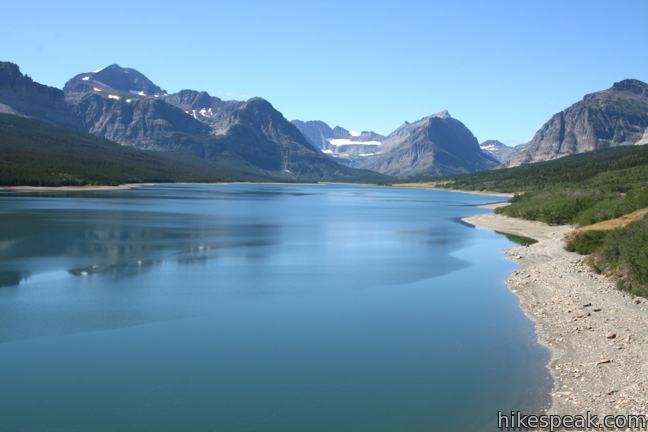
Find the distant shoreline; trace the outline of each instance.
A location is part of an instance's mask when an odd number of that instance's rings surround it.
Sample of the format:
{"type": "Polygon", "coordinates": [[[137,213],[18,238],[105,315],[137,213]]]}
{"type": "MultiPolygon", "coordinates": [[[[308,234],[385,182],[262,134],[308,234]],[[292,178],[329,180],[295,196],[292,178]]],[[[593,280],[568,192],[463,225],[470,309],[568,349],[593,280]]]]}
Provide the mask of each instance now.
{"type": "Polygon", "coordinates": [[[131,183],[116,185],[90,185],[68,186],[30,186],[26,185],[16,186],[0,186],[0,191],[25,192],[25,193],[40,192],[63,192],[86,191],[98,191],[125,190],[158,185],[217,185],[240,184],[289,185],[315,185],[338,184],[345,184],[363,186],[380,186],[367,183],[324,182],[285,182],[271,181],[267,182],[253,181],[249,182],[241,181],[201,182],[188,182],[159,182],[131,183]]]}
{"type": "Polygon", "coordinates": [[[486,195],[507,197],[511,198],[514,194],[510,193],[506,193],[489,191],[475,191],[455,189],[440,187],[441,182],[424,182],[420,183],[400,183],[392,184],[392,187],[405,188],[425,189],[451,192],[464,193],[476,195],[486,195]]]}
{"type": "Polygon", "coordinates": [[[540,222],[524,220],[491,213],[465,217],[463,221],[477,227],[528,237],[539,241],[534,244],[506,249],[506,257],[519,265],[506,282],[511,291],[519,298],[521,309],[535,324],[538,341],[551,352],[551,360],[548,366],[554,381],[550,412],[556,414],[580,414],[590,411],[597,415],[648,413],[648,335],[648,302],[619,290],[611,279],[594,273],[586,262],[586,257],[565,250],[563,237],[572,230],[572,226],[550,226],[540,222]]]}
{"type": "MultiPolygon", "coordinates": [[[[373,186],[379,187],[383,185],[366,183],[326,182],[279,182],[275,181],[271,182],[239,182],[225,181],[223,182],[163,182],[131,183],[116,185],[91,185],[69,186],[31,186],[27,185],[15,186],[0,186],[0,191],[5,191],[25,193],[52,192],[71,192],[125,190],[164,184],[192,185],[199,184],[211,184],[215,185],[232,184],[285,184],[289,185],[304,184],[312,185],[333,184],[343,184],[373,186]]],[[[471,191],[445,188],[434,186],[434,183],[402,183],[400,184],[394,184],[388,187],[401,188],[408,188],[434,190],[479,195],[498,196],[511,198],[513,194],[507,193],[484,191],[471,191]]],[[[495,203],[499,205],[504,203],[495,203]]]]}
{"type": "Polygon", "coordinates": [[[62,192],[85,191],[96,191],[119,190],[133,189],[136,188],[150,186],[154,185],[156,183],[128,183],[130,184],[112,185],[104,185],[72,186],[0,186],[0,191],[25,192],[29,193],[38,192],[62,192]]]}

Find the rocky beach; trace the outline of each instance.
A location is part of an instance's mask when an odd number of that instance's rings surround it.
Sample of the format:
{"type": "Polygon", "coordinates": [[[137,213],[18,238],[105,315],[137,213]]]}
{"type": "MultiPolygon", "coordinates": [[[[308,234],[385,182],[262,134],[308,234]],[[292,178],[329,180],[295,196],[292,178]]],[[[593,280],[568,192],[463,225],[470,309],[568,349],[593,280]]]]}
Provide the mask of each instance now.
{"type": "Polygon", "coordinates": [[[491,213],[465,218],[464,221],[478,227],[529,237],[539,241],[535,244],[508,249],[505,256],[519,264],[506,283],[519,299],[522,310],[535,324],[539,342],[551,351],[551,360],[548,366],[554,379],[550,414],[584,414],[587,410],[599,415],[616,414],[646,414],[648,410],[648,301],[617,289],[614,281],[592,271],[585,261],[586,257],[565,250],[564,236],[573,229],[570,225],[551,226],[538,222],[522,220],[491,213]]]}

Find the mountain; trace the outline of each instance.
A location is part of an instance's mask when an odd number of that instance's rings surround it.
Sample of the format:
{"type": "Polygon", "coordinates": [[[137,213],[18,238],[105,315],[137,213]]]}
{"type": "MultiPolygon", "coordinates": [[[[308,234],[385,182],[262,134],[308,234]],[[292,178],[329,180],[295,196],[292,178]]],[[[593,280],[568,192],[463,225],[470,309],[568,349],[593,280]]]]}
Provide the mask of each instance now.
{"type": "Polygon", "coordinates": [[[434,115],[426,117],[412,123],[406,122],[400,127],[385,138],[376,154],[360,160],[358,166],[396,177],[409,179],[437,177],[479,171],[493,168],[500,163],[492,156],[482,151],[477,140],[467,127],[457,120],[451,117],[447,111],[443,111],[434,115]]]}
{"type": "Polygon", "coordinates": [[[112,65],[95,72],[79,74],[67,82],[64,88],[65,98],[85,129],[91,133],[124,145],[155,151],[170,151],[214,161],[226,158],[243,165],[248,165],[280,180],[371,181],[387,181],[388,177],[342,166],[313,147],[290,122],[268,102],[260,98],[254,98],[247,101],[224,101],[205,92],[185,90],[170,95],[136,70],[112,65]]]}
{"type": "Polygon", "coordinates": [[[166,95],[166,92],[156,85],[144,75],[135,69],[123,68],[116,64],[113,64],[93,72],[84,73],[76,76],[69,81],[66,85],[68,93],[72,90],[78,93],[89,91],[96,87],[104,90],[109,89],[122,93],[127,93],[140,96],[151,96],[158,97],[166,95]]]}
{"type": "Polygon", "coordinates": [[[231,125],[229,122],[232,113],[243,106],[244,102],[235,100],[225,101],[217,97],[209,95],[206,91],[184,90],[179,91],[179,92],[166,96],[164,100],[171,105],[179,108],[197,120],[208,125],[215,135],[225,134],[231,125]]]}
{"type": "Polygon", "coordinates": [[[376,154],[378,151],[385,137],[373,131],[364,131],[359,133],[351,132],[343,127],[337,126],[332,128],[324,122],[320,121],[309,121],[293,120],[292,124],[296,126],[302,134],[314,147],[319,149],[324,153],[329,155],[339,162],[351,166],[356,166],[362,158],[376,154]]]}
{"type": "Polygon", "coordinates": [[[481,150],[489,154],[497,159],[501,164],[507,161],[518,151],[518,147],[510,147],[497,140],[488,140],[481,143],[480,146],[481,150]]]}
{"type": "Polygon", "coordinates": [[[350,166],[372,170],[388,175],[403,178],[435,177],[482,170],[492,168],[499,165],[499,160],[488,152],[482,151],[476,139],[464,125],[450,116],[446,110],[413,123],[407,122],[387,137],[370,131],[353,133],[339,126],[332,128],[324,122],[293,120],[292,122],[310,142],[315,147],[339,161],[350,166]]]}
{"type": "Polygon", "coordinates": [[[334,135],[333,129],[329,125],[322,121],[310,121],[292,120],[291,123],[300,130],[302,134],[309,142],[314,147],[324,151],[328,146],[328,140],[333,139],[334,135]]]}
{"type": "Polygon", "coordinates": [[[581,101],[556,114],[537,131],[533,138],[524,149],[510,159],[507,164],[512,166],[555,159],[574,154],[624,145],[644,144],[648,142],[648,84],[635,79],[628,79],[616,83],[609,89],[586,95],[581,101]]]}
{"type": "Polygon", "coordinates": [[[265,170],[280,173],[284,176],[295,177],[306,180],[371,181],[384,182],[390,180],[385,176],[364,170],[356,170],[341,166],[333,160],[317,150],[316,146],[303,136],[301,132],[267,101],[261,98],[253,98],[247,101],[224,101],[207,93],[190,90],[183,90],[175,94],[168,95],[165,100],[209,127],[216,144],[209,152],[206,157],[215,157],[220,152],[238,155],[253,165],[265,170]]]}
{"type": "Polygon", "coordinates": [[[385,136],[372,131],[352,132],[340,126],[336,126],[332,128],[325,122],[316,120],[310,121],[292,120],[291,123],[296,126],[308,141],[315,147],[321,149],[326,149],[331,147],[331,140],[344,139],[357,143],[361,143],[369,141],[381,141],[385,136]]]}
{"type": "Polygon", "coordinates": [[[253,98],[244,103],[223,121],[230,125],[226,133],[216,137],[220,151],[237,154],[253,165],[272,172],[280,172],[303,179],[314,180],[336,179],[340,181],[352,181],[383,182],[390,180],[386,176],[365,170],[359,170],[338,164],[330,158],[313,147],[304,137],[294,125],[289,122],[266,100],[259,98],[253,98]]]}
{"type": "Polygon", "coordinates": [[[214,162],[167,153],[145,151],[119,145],[113,142],[70,129],[15,115],[0,114],[0,186],[22,185],[43,186],[110,184],[149,182],[206,181],[204,182],[246,180],[255,179],[261,181],[271,178],[250,167],[233,165],[230,161],[214,162]]]}
{"type": "Polygon", "coordinates": [[[142,149],[164,151],[175,151],[200,156],[202,152],[202,147],[196,144],[196,137],[208,134],[209,128],[198,121],[188,116],[183,112],[159,99],[145,98],[118,100],[108,98],[95,94],[90,94],[80,99],[74,107],[75,112],[86,130],[93,134],[122,144],[136,147],[142,149]]]}
{"type": "Polygon", "coordinates": [[[68,127],[78,129],[80,125],[74,114],[65,102],[63,92],[59,89],[36,83],[28,76],[22,74],[18,65],[8,62],[0,62],[0,113],[8,113],[30,117],[51,123],[60,124],[68,127]]]}
{"type": "Polygon", "coordinates": [[[165,102],[162,90],[143,75],[134,70],[112,65],[97,72],[79,74],[67,82],[63,89],[66,101],[71,107],[85,130],[95,135],[121,144],[149,150],[172,151],[199,156],[204,153],[199,137],[208,135],[210,130],[208,126],[188,115],[183,111],[165,102]],[[118,86],[113,88],[109,83],[118,86]]]}

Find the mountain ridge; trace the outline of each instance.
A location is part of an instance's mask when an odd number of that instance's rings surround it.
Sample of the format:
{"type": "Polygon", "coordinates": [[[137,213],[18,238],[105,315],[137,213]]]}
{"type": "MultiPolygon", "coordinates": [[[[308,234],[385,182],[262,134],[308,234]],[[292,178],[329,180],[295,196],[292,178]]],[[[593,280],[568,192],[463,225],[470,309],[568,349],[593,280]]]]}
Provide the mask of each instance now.
{"type": "Polygon", "coordinates": [[[552,116],[536,133],[530,142],[507,162],[507,167],[555,159],[570,155],[619,146],[648,143],[648,84],[636,79],[626,79],[615,83],[608,89],[587,94],[579,101],[552,116]]]}
{"type": "Polygon", "coordinates": [[[124,146],[83,132],[25,117],[0,113],[0,153],[0,185],[13,186],[113,185],[127,183],[156,182],[203,182],[252,180],[269,181],[272,177],[250,166],[236,166],[230,161],[210,161],[163,152],[152,152],[124,146]]]}
{"type": "Polygon", "coordinates": [[[330,156],[340,163],[354,167],[358,166],[358,161],[362,158],[377,152],[385,137],[382,135],[372,131],[352,132],[345,128],[340,126],[331,127],[323,121],[316,120],[310,121],[292,120],[291,123],[298,128],[304,137],[310,142],[313,147],[330,156]]]}
{"type": "Polygon", "coordinates": [[[220,161],[227,161],[234,167],[242,167],[240,179],[251,172],[251,179],[263,178],[281,181],[342,181],[385,182],[390,180],[387,176],[364,170],[358,170],[341,165],[318,151],[268,102],[261,98],[253,98],[247,101],[223,101],[204,92],[186,90],[176,95],[170,95],[140,72],[114,64],[93,72],[78,73],[68,81],[62,90],[38,84],[22,73],[16,64],[0,61],[0,112],[24,116],[89,133],[122,145],[148,151],[169,152],[180,158],[199,158],[213,162],[210,166],[227,171],[220,161]]]}
{"type": "Polygon", "coordinates": [[[508,161],[514,154],[520,150],[520,146],[510,147],[498,140],[487,140],[479,144],[482,151],[484,151],[490,154],[496,158],[500,163],[504,163],[508,161]]]}
{"type": "Polygon", "coordinates": [[[412,122],[406,122],[386,137],[379,153],[362,160],[357,166],[405,179],[420,179],[444,176],[490,169],[496,167],[499,163],[494,157],[482,151],[477,140],[470,130],[462,122],[450,116],[449,111],[445,110],[412,122]]]}
{"type": "Polygon", "coordinates": [[[224,101],[203,91],[185,89],[170,95],[136,70],[112,65],[97,72],[79,74],[66,83],[64,90],[67,99],[90,132],[120,143],[150,150],[172,151],[216,161],[225,155],[240,159],[262,170],[275,172],[278,178],[311,180],[335,180],[372,179],[384,182],[388,177],[338,166],[334,160],[319,153],[269,102],[262,98],[252,98],[246,101],[224,101]],[[110,83],[119,83],[119,88],[110,87],[110,83]]]}
{"type": "Polygon", "coordinates": [[[80,129],[81,126],[71,109],[66,104],[63,92],[59,89],[35,82],[29,76],[22,73],[18,65],[8,62],[0,62],[0,112],[31,117],[50,123],[63,125],[75,129],[80,129]]]}

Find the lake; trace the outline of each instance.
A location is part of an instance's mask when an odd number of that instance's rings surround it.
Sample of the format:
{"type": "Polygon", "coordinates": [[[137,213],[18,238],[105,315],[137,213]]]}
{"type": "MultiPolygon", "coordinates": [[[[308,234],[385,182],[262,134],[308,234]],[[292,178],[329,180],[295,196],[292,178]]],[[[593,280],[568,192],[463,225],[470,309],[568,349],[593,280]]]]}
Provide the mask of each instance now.
{"type": "Polygon", "coordinates": [[[0,430],[85,432],[206,431],[476,432],[496,430],[496,412],[517,409],[537,412],[548,405],[551,380],[547,368],[549,353],[537,344],[532,323],[524,316],[504,282],[515,266],[501,252],[515,243],[496,233],[463,225],[458,218],[488,211],[476,206],[503,198],[440,191],[339,185],[226,184],[222,185],[159,185],[130,190],[53,194],[0,193],[0,430]]]}

